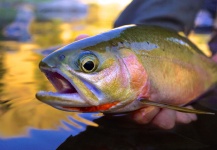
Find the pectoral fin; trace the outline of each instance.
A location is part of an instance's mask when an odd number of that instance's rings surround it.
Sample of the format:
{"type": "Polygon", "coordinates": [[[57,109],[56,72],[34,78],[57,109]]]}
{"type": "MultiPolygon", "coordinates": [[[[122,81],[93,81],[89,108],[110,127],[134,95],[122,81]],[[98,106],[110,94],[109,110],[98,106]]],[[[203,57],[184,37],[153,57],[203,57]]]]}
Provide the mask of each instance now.
{"type": "Polygon", "coordinates": [[[215,115],[215,113],[202,111],[201,110],[191,109],[185,107],[172,105],[161,103],[150,101],[146,99],[140,99],[140,103],[141,102],[146,105],[155,106],[157,107],[170,109],[175,110],[180,112],[189,113],[202,114],[215,115]]]}

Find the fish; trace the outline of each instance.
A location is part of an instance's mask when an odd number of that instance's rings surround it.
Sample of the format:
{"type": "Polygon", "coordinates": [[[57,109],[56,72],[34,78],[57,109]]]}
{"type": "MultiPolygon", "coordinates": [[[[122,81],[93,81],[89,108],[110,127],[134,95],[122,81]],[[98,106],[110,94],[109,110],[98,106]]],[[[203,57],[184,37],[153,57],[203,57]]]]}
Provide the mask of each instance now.
{"type": "Polygon", "coordinates": [[[106,32],[77,41],[63,47],[53,52],[41,60],[39,64],[39,68],[53,85],[57,91],[56,92],[46,91],[40,91],[36,93],[36,98],[42,102],[64,111],[85,112],[119,113],[130,112],[150,106],[154,106],[158,107],[171,109],[188,113],[209,114],[214,113],[185,108],[185,106],[193,102],[199,97],[211,89],[214,88],[217,82],[217,63],[212,60],[201,52],[191,41],[175,32],[161,27],[141,25],[127,25],[121,27],[115,28],[106,32]]]}

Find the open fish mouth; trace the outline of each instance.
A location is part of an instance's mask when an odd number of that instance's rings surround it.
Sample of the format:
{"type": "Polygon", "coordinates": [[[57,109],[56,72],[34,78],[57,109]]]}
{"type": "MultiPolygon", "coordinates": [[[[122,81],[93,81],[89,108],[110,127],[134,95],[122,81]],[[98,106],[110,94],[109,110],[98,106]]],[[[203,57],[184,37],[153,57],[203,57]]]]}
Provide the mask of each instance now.
{"type": "Polygon", "coordinates": [[[63,94],[78,93],[77,91],[71,83],[62,75],[60,73],[46,70],[47,71],[44,71],[45,74],[48,79],[52,84],[58,92],[58,93],[62,94],[61,93],[63,94]]]}
{"type": "Polygon", "coordinates": [[[61,107],[68,106],[73,106],[77,107],[82,106],[88,106],[84,99],[81,97],[78,91],[75,87],[62,73],[57,73],[59,72],[51,69],[43,69],[41,70],[43,71],[47,78],[55,88],[58,91],[56,92],[39,91],[36,95],[36,97],[41,101],[45,103],[49,104],[53,106],[63,106],[61,107]]]}
{"type": "MultiPolygon", "coordinates": [[[[97,112],[101,111],[101,112],[105,111],[109,109],[113,106],[117,104],[117,102],[108,103],[104,104],[99,104],[97,105],[93,103],[91,103],[84,97],[79,89],[67,76],[55,69],[49,69],[45,68],[47,69],[41,69],[44,74],[45,74],[47,78],[55,88],[58,91],[56,92],[39,91],[36,95],[36,98],[41,101],[54,107],[58,109],[67,111],[86,112],[97,112]]],[[[91,88],[92,85],[86,82],[83,83],[89,88],[93,89],[95,88],[91,88]]]]}

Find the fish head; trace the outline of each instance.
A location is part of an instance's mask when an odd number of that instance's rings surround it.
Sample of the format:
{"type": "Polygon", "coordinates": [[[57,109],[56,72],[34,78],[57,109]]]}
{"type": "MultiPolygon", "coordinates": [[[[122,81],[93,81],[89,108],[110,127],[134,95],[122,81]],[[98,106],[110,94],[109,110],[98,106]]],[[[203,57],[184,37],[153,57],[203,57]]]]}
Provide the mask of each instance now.
{"type": "MultiPolygon", "coordinates": [[[[93,46],[85,46],[85,43],[91,43],[93,38],[86,38],[88,39],[81,40],[64,47],[52,53],[42,60],[39,65],[40,69],[46,76],[58,92],[53,92],[39,91],[36,95],[37,99],[58,109],[67,111],[88,112],[116,112],[117,110],[128,111],[122,107],[126,107],[138,97],[140,90],[143,85],[141,81],[142,76],[139,74],[133,77],[132,73],[137,72],[134,70],[129,68],[128,64],[135,67],[135,65],[131,59],[135,56],[130,49],[119,48],[116,46],[110,46],[108,41],[97,44],[93,46]],[[132,80],[140,80],[136,82],[132,80]]],[[[144,76],[144,81],[146,81],[146,76],[144,76]]]]}

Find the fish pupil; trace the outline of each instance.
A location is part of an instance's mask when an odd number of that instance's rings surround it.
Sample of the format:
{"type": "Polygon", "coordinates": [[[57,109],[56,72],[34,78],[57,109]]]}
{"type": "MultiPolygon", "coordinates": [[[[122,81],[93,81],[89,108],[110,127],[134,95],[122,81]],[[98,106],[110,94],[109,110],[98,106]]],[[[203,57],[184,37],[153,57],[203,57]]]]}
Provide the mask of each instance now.
{"type": "Polygon", "coordinates": [[[88,71],[92,71],[94,68],[94,63],[92,61],[88,61],[82,66],[88,71]]]}

